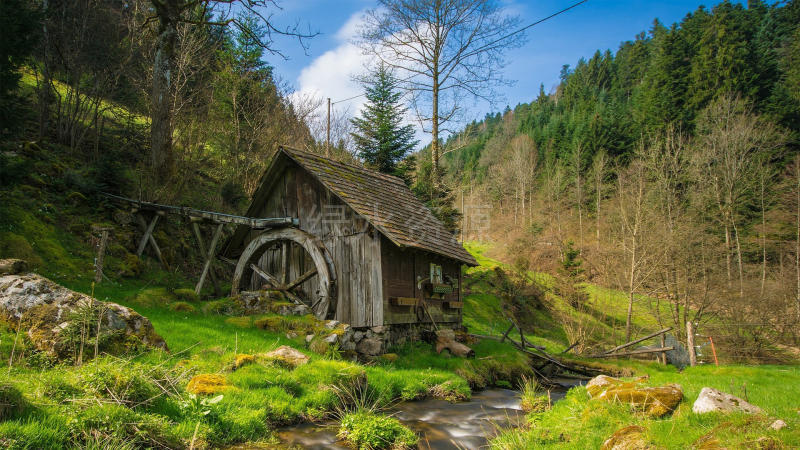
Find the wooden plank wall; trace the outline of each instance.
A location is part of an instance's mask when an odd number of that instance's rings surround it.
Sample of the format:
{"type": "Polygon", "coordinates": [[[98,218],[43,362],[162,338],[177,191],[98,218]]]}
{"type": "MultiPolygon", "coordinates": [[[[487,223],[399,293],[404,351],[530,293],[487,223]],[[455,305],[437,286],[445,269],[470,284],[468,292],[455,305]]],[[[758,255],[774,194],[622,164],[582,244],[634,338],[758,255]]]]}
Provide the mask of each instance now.
{"type": "Polygon", "coordinates": [[[430,319],[424,314],[422,318],[418,318],[414,307],[391,305],[390,297],[413,297],[419,300],[423,299],[424,291],[417,288],[417,280],[429,278],[430,263],[442,265],[443,274],[458,280],[459,289],[450,294],[446,294],[444,300],[425,298],[426,303],[433,318],[438,323],[461,323],[461,309],[452,309],[445,306],[445,302],[452,301],[461,301],[461,270],[459,262],[425,251],[414,249],[401,249],[383,236],[381,246],[383,265],[384,300],[384,324],[402,324],[420,322],[430,323],[430,319]]]}
{"type": "MultiPolygon", "coordinates": [[[[348,207],[305,171],[292,163],[280,175],[266,199],[262,209],[258,211],[258,217],[291,216],[300,218],[300,229],[321,238],[331,254],[336,269],[337,287],[337,306],[336,319],[357,327],[382,325],[384,320],[382,303],[384,295],[381,274],[381,237],[365,220],[348,207]]],[[[303,258],[304,251],[297,246],[293,246],[290,259],[290,280],[296,278],[311,266],[310,258],[303,258]]],[[[259,266],[273,274],[279,273],[280,249],[266,251],[259,261],[259,266]]],[[[301,285],[302,292],[313,295],[319,287],[317,277],[313,277],[301,285]]],[[[255,274],[251,281],[251,288],[259,288],[264,282],[255,274]]]]}

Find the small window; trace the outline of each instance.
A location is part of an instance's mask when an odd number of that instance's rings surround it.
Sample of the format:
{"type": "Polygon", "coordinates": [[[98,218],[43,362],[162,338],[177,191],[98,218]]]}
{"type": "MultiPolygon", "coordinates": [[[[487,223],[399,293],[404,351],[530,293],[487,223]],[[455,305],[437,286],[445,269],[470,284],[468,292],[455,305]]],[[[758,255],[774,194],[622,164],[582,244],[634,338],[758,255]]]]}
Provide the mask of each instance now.
{"type": "Polygon", "coordinates": [[[430,266],[430,282],[433,284],[443,284],[442,266],[431,263],[430,266]]]}

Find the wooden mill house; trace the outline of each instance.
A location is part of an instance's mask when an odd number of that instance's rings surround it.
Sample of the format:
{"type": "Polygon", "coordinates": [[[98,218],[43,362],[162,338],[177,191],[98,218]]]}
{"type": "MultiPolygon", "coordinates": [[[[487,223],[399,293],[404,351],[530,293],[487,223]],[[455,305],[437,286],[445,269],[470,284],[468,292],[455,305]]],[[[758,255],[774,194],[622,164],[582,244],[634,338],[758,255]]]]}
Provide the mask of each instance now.
{"type": "Polygon", "coordinates": [[[233,280],[233,295],[240,291],[279,288],[292,298],[310,305],[317,317],[345,322],[355,328],[370,327],[391,330],[387,340],[396,341],[422,329],[437,327],[455,328],[461,325],[463,303],[461,265],[477,266],[475,260],[454,237],[411,192],[400,178],[333,160],[312,153],[281,147],[263,177],[246,214],[250,217],[291,217],[300,219],[297,227],[260,231],[243,225],[238,228],[223,252],[227,257],[239,259],[233,280]]]}

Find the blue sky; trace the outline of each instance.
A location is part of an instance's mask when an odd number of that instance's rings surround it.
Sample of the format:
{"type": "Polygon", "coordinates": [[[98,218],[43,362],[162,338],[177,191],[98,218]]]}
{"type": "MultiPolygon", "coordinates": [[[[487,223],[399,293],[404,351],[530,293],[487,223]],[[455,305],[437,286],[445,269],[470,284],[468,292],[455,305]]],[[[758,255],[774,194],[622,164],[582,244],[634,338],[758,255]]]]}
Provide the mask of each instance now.
{"type": "MultiPolygon", "coordinates": [[[[515,81],[515,85],[501,89],[499,105],[475,104],[466,119],[480,119],[488,112],[500,110],[507,104],[512,106],[522,102],[530,102],[537,94],[541,82],[548,92],[557,83],[559,72],[563,64],[574,65],[580,57],[590,57],[598,49],[615,51],[621,42],[632,39],[638,33],[649,29],[655,17],[668,25],[679,20],[702,4],[709,6],[714,4],[695,1],[674,1],[664,2],[633,0],[622,1],[590,0],[588,2],[528,30],[528,43],[507,53],[509,63],[505,70],[505,77],[515,81]]],[[[377,3],[367,0],[318,0],[290,1],[284,0],[278,4],[284,9],[273,17],[285,25],[296,22],[321,34],[308,41],[309,48],[305,52],[297,42],[285,39],[276,42],[289,59],[284,61],[273,57],[270,63],[274,65],[279,76],[296,90],[321,97],[331,97],[334,101],[350,97],[361,92],[360,87],[351,81],[351,76],[360,70],[363,63],[359,52],[349,42],[363,11],[375,7],[377,3]]],[[[574,0],[553,0],[539,1],[503,0],[506,7],[520,17],[523,24],[528,24],[571,5],[574,0]]],[[[343,109],[348,108],[351,114],[357,112],[364,100],[357,99],[334,106],[343,109]]]]}

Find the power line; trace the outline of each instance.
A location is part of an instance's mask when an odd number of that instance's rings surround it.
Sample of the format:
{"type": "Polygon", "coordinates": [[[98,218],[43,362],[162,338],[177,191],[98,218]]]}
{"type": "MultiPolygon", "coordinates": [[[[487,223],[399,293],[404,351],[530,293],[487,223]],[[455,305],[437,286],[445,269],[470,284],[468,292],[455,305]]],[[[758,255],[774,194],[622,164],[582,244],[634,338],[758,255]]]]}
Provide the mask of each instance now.
{"type": "Polygon", "coordinates": [[[367,94],[363,93],[345,99],[336,101],[331,103],[331,105],[335,105],[335,104],[351,100],[365,95],[367,94]]]}
{"type": "Polygon", "coordinates": [[[589,0],[582,0],[575,3],[570,6],[537,21],[532,23],[509,34],[499,39],[495,42],[505,39],[528,29],[532,27],[550,19],[568,11],[582,4],[587,2],[589,0]]]}

